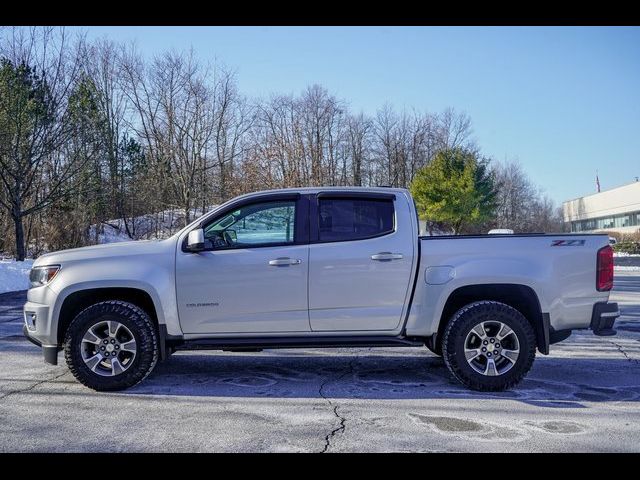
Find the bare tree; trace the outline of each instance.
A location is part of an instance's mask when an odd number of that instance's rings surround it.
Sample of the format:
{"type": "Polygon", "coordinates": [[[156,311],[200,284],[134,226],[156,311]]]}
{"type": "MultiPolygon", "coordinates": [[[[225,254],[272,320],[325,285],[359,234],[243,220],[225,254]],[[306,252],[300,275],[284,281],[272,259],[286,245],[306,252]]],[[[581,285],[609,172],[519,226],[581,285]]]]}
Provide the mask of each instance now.
{"type": "Polygon", "coordinates": [[[0,44],[0,55],[2,59],[0,82],[0,181],[7,194],[1,198],[2,205],[9,213],[14,223],[16,250],[16,257],[22,261],[26,254],[23,220],[28,216],[43,209],[69,194],[75,186],[70,180],[82,166],[77,158],[61,155],[61,148],[69,139],[74,131],[66,120],[68,97],[78,75],[80,63],[77,49],[70,45],[63,29],[35,28],[15,29],[5,33],[0,44]]]}
{"type": "MultiPolygon", "coordinates": [[[[121,66],[120,57],[122,50],[116,43],[106,40],[98,40],[92,43],[83,42],[81,46],[83,55],[83,73],[92,80],[96,93],[97,106],[100,114],[103,119],[102,130],[104,149],[104,159],[108,173],[108,177],[105,181],[105,187],[108,191],[108,203],[114,208],[109,213],[122,220],[122,225],[127,236],[134,239],[135,231],[135,225],[132,217],[136,212],[131,210],[129,202],[133,190],[128,181],[131,174],[131,166],[128,162],[130,157],[126,155],[129,132],[127,120],[128,99],[121,80],[121,66]]],[[[108,219],[101,218],[96,221],[98,225],[108,219]]]]}
{"type": "Polygon", "coordinates": [[[221,68],[216,68],[213,85],[214,131],[213,139],[215,148],[215,157],[219,174],[217,193],[217,200],[222,201],[227,199],[234,190],[232,184],[234,177],[234,166],[247,147],[245,138],[248,131],[252,126],[254,118],[254,107],[248,103],[246,99],[238,93],[235,77],[232,73],[221,68]]]}
{"type": "Polygon", "coordinates": [[[344,111],[344,105],[326,90],[318,85],[313,85],[304,91],[299,103],[299,113],[301,117],[303,159],[307,162],[305,167],[310,169],[310,184],[315,185],[336,184],[336,160],[342,136],[342,131],[344,111]]]}
{"type": "Polygon", "coordinates": [[[264,159],[266,163],[268,183],[265,184],[271,187],[286,187],[298,185],[308,185],[310,181],[310,170],[306,167],[305,148],[302,136],[302,121],[297,100],[292,96],[273,96],[268,101],[259,103],[256,121],[251,133],[251,141],[253,145],[254,157],[258,156],[264,159]]]}
{"type": "Polygon", "coordinates": [[[375,177],[378,184],[384,184],[394,186],[398,184],[398,177],[396,167],[398,162],[397,159],[399,149],[398,140],[398,125],[400,121],[397,114],[390,105],[386,105],[377,112],[375,123],[375,133],[377,142],[376,149],[376,156],[378,160],[378,170],[375,177]]]}
{"type": "Polygon", "coordinates": [[[472,131],[471,120],[469,116],[464,113],[458,113],[452,108],[448,108],[437,117],[437,135],[439,148],[453,148],[462,147],[468,150],[477,151],[477,147],[471,137],[472,131]]]}
{"type": "Polygon", "coordinates": [[[134,123],[137,134],[143,138],[150,155],[156,162],[164,184],[184,213],[184,223],[189,223],[200,192],[202,172],[208,168],[207,158],[216,129],[214,103],[211,89],[208,84],[208,72],[197,61],[192,51],[187,53],[167,53],[155,58],[149,69],[145,69],[142,61],[130,52],[123,60],[123,74],[127,81],[127,94],[137,112],[139,121],[134,123]]]}
{"type": "Polygon", "coordinates": [[[535,207],[535,202],[537,198],[537,191],[528,178],[519,163],[513,162],[495,164],[493,169],[498,187],[497,204],[497,216],[496,220],[498,228],[508,228],[520,232],[525,232],[529,231],[531,227],[532,213],[531,209],[535,207]]]}
{"type": "Polygon", "coordinates": [[[351,158],[352,174],[352,183],[356,186],[361,186],[369,183],[368,177],[369,169],[371,136],[373,127],[372,121],[366,117],[362,112],[358,116],[350,115],[347,121],[347,134],[349,153],[351,158]]]}
{"type": "Polygon", "coordinates": [[[497,202],[496,217],[493,223],[497,228],[505,228],[512,229],[517,232],[553,232],[562,231],[562,218],[553,202],[547,197],[534,185],[525,172],[520,163],[512,161],[501,163],[496,163],[493,168],[497,186],[497,202]]]}

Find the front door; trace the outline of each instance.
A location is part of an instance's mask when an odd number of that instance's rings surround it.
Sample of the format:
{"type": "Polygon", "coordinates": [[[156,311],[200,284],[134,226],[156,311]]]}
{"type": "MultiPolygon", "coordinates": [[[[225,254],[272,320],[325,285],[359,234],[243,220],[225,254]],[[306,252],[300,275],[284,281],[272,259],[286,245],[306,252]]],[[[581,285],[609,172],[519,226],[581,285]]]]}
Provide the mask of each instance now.
{"type": "Polygon", "coordinates": [[[178,251],[176,269],[178,311],[183,332],[187,334],[309,332],[307,284],[308,268],[308,252],[301,215],[301,197],[291,198],[263,199],[231,207],[204,225],[206,250],[198,253],[178,251]]]}

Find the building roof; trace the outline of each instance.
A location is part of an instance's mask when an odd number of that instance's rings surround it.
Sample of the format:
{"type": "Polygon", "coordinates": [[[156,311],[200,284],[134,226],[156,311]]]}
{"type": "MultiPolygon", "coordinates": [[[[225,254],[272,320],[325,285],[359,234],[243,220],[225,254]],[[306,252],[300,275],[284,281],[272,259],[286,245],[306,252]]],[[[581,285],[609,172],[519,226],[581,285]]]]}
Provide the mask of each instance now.
{"type": "Polygon", "coordinates": [[[572,202],[577,200],[584,199],[601,195],[620,190],[627,189],[627,188],[632,191],[634,187],[640,189],[640,181],[635,181],[630,183],[615,187],[579,197],[567,200],[563,202],[564,204],[572,202]]]}

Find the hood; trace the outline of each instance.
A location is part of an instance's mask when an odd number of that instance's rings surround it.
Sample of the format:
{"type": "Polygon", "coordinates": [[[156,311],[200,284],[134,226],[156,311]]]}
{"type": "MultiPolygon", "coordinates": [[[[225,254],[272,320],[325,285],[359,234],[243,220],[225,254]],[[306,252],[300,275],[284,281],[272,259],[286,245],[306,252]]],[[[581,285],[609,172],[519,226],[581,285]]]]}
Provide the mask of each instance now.
{"type": "Polygon", "coordinates": [[[174,237],[163,240],[147,240],[120,242],[62,250],[45,254],[37,258],[34,263],[34,267],[45,265],[58,264],[62,264],[66,262],[84,260],[113,257],[131,256],[135,255],[159,253],[167,249],[167,244],[175,241],[174,237]]]}

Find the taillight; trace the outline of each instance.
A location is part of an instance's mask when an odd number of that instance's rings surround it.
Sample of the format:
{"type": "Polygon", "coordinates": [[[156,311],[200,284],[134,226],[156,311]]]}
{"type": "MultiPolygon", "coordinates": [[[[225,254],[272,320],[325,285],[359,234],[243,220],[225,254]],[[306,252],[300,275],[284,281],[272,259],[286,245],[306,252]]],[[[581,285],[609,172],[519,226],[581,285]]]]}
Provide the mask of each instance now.
{"type": "Polygon", "coordinates": [[[613,250],[611,246],[608,245],[597,251],[597,279],[596,286],[598,291],[608,291],[612,289],[614,272],[613,250]]]}

